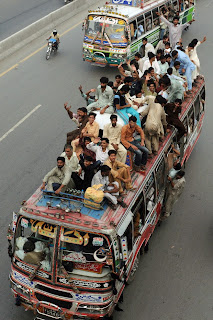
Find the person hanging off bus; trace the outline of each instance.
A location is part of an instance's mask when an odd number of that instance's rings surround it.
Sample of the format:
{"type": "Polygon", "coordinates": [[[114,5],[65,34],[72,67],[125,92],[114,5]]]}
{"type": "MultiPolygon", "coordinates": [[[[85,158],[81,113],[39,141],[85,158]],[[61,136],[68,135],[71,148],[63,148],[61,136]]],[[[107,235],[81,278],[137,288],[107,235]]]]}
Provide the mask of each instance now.
{"type": "Polygon", "coordinates": [[[140,49],[139,52],[142,56],[144,56],[143,59],[147,59],[148,57],[148,52],[153,52],[151,53],[155,54],[155,50],[153,45],[150,43],[148,43],[148,39],[146,38],[147,37],[143,38],[142,42],[143,44],[140,49]],[[144,55],[143,54],[144,51],[144,55]]]}
{"type": "Polygon", "coordinates": [[[174,49],[175,49],[177,43],[182,37],[182,31],[191,24],[191,23],[196,20],[193,19],[190,21],[186,23],[180,25],[179,22],[179,17],[177,16],[174,17],[172,23],[167,20],[163,15],[158,12],[156,14],[160,16],[161,21],[165,23],[168,26],[169,30],[169,34],[170,44],[173,50],[174,49]]]}
{"type": "Polygon", "coordinates": [[[178,171],[174,180],[170,179],[170,184],[168,190],[168,194],[167,199],[165,205],[165,213],[161,218],[161,220],[165,220],[171,215],[174,204],[175,204],[181,195],[185,186],[185,182],[186,182],[184,177],[185,173],[185,172],[181,170],[179,171],[178,171]]]}
{"type": "Polygon", "coordinates": [[[121,141],[125,148],[130,151],[134,153],[135,153],[135,158],[134,162],[135,166],[135,171],[139,172],[140,170],[145,171],[146,169],[146,165],[149,151],[148,150],[145,146],[145,138],[144,133],[140,126],[136,125],[137,119],[134,115],[129,118],[129,122],[127,125],[123,126],[121,133],[121,141]],[[140,136],[141,141],[135,140],[134,138],[135,134],[139,134],[140,136]]]}
{"type": "Polygon", "coordinates": [[[166,118],[167,124],[170,125],[174,126],[178,129],[177,140],[178,142],[184,134],[187,134],[187,131],[185,127],[179,118],[179,114],[181,113],[181,106],[182,102],[180,99],[177,99],[173,102],[175,103],[167,103],[164,108],[167,115],[166,118]]]}

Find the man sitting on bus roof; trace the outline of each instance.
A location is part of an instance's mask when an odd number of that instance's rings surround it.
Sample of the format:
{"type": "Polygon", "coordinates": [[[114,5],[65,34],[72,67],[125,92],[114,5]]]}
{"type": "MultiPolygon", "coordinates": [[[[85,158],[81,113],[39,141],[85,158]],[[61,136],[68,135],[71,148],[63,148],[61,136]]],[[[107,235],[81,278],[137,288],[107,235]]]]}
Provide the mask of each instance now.
{"type": "Polygon", "coordinates": [[[121,141],[125,148],[130,151],[135,153],[135,170],[138,171],[142,170],[146,170],[146,166],[149,150],[145,147],[144,143],[145,139],[144,133],[140,126],[136,125],[137,119],[134,115],[129,118],[129,122],[127,125],[123,126],[121,133],[121,141]],[[134,139],[135,132],[139,134],[141,139],[141,142],[138,141],[134,139]]]}
{"type": "Polygon", "coordinates": [[[57,166],[45,175],[42,186],[41,185],[41,190],[45,189],[46,182],[47,184],[47,188],[46,186],[47,191],[55,191],[56,194],[59,194],[61,192],[65,192],[67,186],[69,182],[71,177],[71,173],[70,169],[65,163],[65,158],[61,156],[57,158],[57,166]]]}
{"type": "Polygon", "coordinates": [[[117,93],[114,97],[114,105],[116,109],[117,114],[119,115],[126,125],[128,123],[129,119],[128,113],[136,117],[137,121],[137,125],[139,126],[141,125],[140,118],[140,117],[137,111],[132,108],[130,103],[127,103],[125,96],[129,91],[129,86],[125,85],[117,92],[117,93]]]}
{"type": "Polygon", "coordinates": [[[114,96],[112,88],[107,85],[109,81],[107,77],[102,77],[100,80],[100,84],[97,88],[95,98],[96,101],[95,102],[88,105],[87,108],[88,113],[94,110],[100,110],[100,113],[103,114],[106,112],[107,113],[113,113],[113,98],[114,96]]]}
{"type": "Polygon", "coordinates": [[[108,153],[109,149],[108,150],[109,142],[108,138],[102,137],[100,140],[99,136],[97,139],[96,137],[93,141],[86,145],[86,148],[89,150],[93,151],[96,155],[96,161],[100,161],[103,164],[108,157],[108,153]],[[98,144],[101,140],[101,144],[99,146],[98,144]]]}
{"type": "Polygon", "coordinates": [[[73,172],[71,177],[74,181],[76,188],[76,189],[85,191],[87,188],[91,186],[91,184],[93,177],[95,173],[95,169],[97,169],[100,165],[100,161],[97,161],[93,163],[93,160],[91,156],[85,156],[84,159],[82,155],[80,155],[81,160],[80,158],[79,165],[80,163],[81,168],[77,174],[77,172],[73,172]]]}
{"type": "Polygon", "coordinates": [[[116,206],[119,201],[119,203],[121,206],[126,207],[126,205],[122,200],[118,198],[119,194],[119,186],[118,182],[115,181],[110,183],[109,178],[110,173],[111,169],[109,166],[105,165],[101,166],[99,171],[95,174],[92,180],[91,186],[96,185],[102,185],[102,189],[104,193],[104,197],[108,200],[109,205],[114,211],[117,207],[116,206]]]}
{"type": "Polygon", "coordinates": [[[122,182],[124,183],[126,191],[132,189],[132,185],[130,171],[130,167],[127,165],[121,162],[116,160],[116,158],[117,152],[114,150],[110,150],[108,153],[109,158],[103,163],[111,168],[110,177],[109,175],[110,181],[117,181],[119,184],[119,192],[121,195],[124,191],[123,192],[122,182]]]}

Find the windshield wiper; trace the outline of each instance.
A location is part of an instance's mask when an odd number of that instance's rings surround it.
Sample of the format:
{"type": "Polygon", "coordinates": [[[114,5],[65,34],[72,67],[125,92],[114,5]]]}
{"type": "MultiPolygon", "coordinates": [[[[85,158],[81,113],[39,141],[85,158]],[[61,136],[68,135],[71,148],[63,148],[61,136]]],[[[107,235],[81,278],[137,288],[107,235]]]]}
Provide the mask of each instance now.
{"type": "Polygon", "coordinates": [[[109,37],[105,31],[104,34],[104,35],[107,40],[112,48],[113,48],[112,42],[110,41],[109,37]]]}
{"type": "Polygon", "coordinates": [[[99,32],[98,30],[91,43],[92,45],[97,38],[99,34],[99,32]]]}

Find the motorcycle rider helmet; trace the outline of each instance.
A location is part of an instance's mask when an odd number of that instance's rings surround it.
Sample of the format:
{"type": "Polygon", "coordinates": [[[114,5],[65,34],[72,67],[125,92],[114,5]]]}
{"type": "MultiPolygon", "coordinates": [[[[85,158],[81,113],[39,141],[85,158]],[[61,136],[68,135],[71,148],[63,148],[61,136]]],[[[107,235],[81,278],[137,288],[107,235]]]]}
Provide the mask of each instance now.
{"type": "Polygon", "coordinates": [[[55,28],[53,31],[53,35],[56,36],[57,34],[57,30],[55,28]]]}

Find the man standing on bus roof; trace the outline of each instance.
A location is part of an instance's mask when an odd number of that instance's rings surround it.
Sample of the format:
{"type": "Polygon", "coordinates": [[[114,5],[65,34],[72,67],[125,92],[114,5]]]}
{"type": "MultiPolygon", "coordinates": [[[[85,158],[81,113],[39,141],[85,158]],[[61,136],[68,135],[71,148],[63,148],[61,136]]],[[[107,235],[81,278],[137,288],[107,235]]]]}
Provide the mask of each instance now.
{"type": "Polygon", "coordinates": [[[159,13],[155,13],[160,16],[161,21],[165,23],[168,26],[169,30],[169,38],[172,49],[174,49],[176,45],[182,37],[182,31],[187,27],[194,21],[195,21],[194,19],[189,22],[179,25],[179,17],[177,16],[174,17],[172,23],[167,20],[164,16],[159,13]]]}
{"type": "Polygon", "coordinates": [[[134,115],[129,118],[129,122],[127,125],[123,126],[121,133],[121,141],[125,148],[130,151],[135,153],[135,170],[138,171],[142,170],[146,170],[146,166],[148,155],[149,152],[144,143],[145,139],[144,133],[140,126],[136,125],[137,119],[134,115]],[[141,141],[141,142],[138,141],[134,139],[135,133],[140,135],[141,141]]]}
{"type": "Polygon", "coordinates": [[[174,61],[179,61],[180,63],[180,70],[179,68],[180,73],[181,73],[186,76],[187,79],[188,89],[190,92],[192,89],[192,74],[193,72],[196,68],[195,64],[191,61],[188,55],[184,52],[180,50],[174,50],[172,53],[172,58],[173,60],[171,64],[171,68],[174,64],[174,61]]]}

